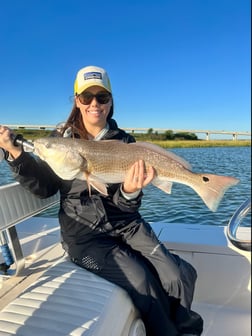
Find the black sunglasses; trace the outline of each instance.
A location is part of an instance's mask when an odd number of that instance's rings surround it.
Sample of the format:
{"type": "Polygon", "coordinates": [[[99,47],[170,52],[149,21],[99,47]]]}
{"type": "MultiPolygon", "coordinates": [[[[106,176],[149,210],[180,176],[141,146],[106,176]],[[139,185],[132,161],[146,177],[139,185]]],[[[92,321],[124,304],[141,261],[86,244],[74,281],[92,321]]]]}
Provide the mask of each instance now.
{"type": "Polygon", "coordinates": [[[98,103],[101,104],[106,104],[110,101],[111,95],[109,92],[99,92],[96,94],[91,93],[91,92],[86,91],[77,96],[78,97],[80,102],[85,105],[89,105],[93,99],[95,97],[98,103]]]}

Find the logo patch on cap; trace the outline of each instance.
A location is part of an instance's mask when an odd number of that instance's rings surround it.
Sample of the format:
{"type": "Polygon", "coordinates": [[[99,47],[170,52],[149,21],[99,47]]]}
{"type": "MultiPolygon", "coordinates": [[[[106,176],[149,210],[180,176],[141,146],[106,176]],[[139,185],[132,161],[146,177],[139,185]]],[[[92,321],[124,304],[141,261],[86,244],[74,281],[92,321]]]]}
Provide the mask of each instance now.
{"type": "Polygon", "coordinates": [[[84,74],[84,80],[97,79],[101,80],[102,78],[102,74],[99,72],[88,72],[84,74]]]}

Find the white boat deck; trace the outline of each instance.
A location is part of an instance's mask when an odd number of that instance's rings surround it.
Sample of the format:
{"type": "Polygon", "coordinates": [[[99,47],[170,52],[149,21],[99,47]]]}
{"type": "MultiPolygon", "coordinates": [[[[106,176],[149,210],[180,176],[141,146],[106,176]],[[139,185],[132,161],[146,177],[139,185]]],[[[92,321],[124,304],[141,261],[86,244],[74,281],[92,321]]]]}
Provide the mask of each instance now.
{"type": "MultiPolygon", "coordinates": [[[[145,336],[144,328],[138,313],[133,305],[131,300],[125,291],[101,278],[75,265],[68,260],[61,248],[58,219],[31,216],[44,206],[44,200],[40,201],[14,183],[2,193],[0,188],[0,229],[8,231],[8,236],[15,245],[15,257],[17,261],[8,271],[8,275],[0,275],[0,336],[14,335],[23,336],[57,336],[78,335],[93,336],[145,336]],[[23,221],[26,216],[32,217],[23,221]],[[14,229],[16,225],[17,235],[14,229]]],[[[204,320],[204,331],[202,336],[251,336],[251,252],[243,251],[233,246],[227,239],[226,228],[214,226],[153,223],[152,225],[160,240],[164,242],[169,249],[194,265],[198,273],[193,309],[201,314],[204,320]]],[[[251,237],[251,228],[239,227],[238,236],[249,241],[251,237]]],[[[0,264],[3,261],[0,253],[0,264]]]]}
{"type": "MultiPolygon", "coordinates": [[[[130,320],[138,314],[124,291],[92,274],[74,265],[63,256],[63,251],[58,243],[60,238],[57,219],[51,219],[40,217],[34,217],[17,226],[19,238],[21,238],[26,264],[23,274],[2,280],[0,311],[0,325],[0,335],[49,335],[48,330],[54,335],[125,335],[116,331],[115,320],[112,316],[118,316],[119,324],[119,330],[125,322],[130,326],[129,320],[124,321],[122,316],[130,316],[130,320]],[[95,308],[98,303],[102,307],[106,307],[107,314],[98,314],[95,308]],[[105,324],[103,319],[109,318],[110,322],[105,324]],[[104,333],[104,327],[113,327],[104,333]],[[26,291],[27,286],[32,284],[31,290],[26,291]],[[98,329],[101,324],[103,332],[98,329]],[[123,315],[117,315],[122,311],[123,315]],[[1,328],[7,328],[3,332],[1,328]]],[[[203,336],[231,336],[240,335],[247,336],[251,335],[250,321],[251,317],[250,296],[250,252],[237,253],[237,248],[228,246],[224,228],[198,225],[190,226],[178,224],[171,224],[158,223],[152,224],[160,239],[167,241],[169,248],[192,263],[198,271],[198,277],[193,308],[201,314],[205,322],[203,336]]],[[[248,231],[245,227],[240,229],[240,235],[247,235],[248,231]]]]}

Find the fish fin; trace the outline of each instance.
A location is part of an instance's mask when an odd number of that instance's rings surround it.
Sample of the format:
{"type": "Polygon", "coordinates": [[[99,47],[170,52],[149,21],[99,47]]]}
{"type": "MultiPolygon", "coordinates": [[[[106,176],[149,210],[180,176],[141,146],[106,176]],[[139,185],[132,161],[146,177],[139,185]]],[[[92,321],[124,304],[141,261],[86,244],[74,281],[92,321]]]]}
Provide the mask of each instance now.
{"type": "Polygon", "coordinates": [[[214,212],[217,210],[219,204],[227,189],[239,183],[241,181],[238,179],[233,177],[210,174],[196,174],[201,177],[201,183],[195,184],[191,186],[198,194],[202,199],[209,209],[214,212]]]}
{"type": "Polygon", "coordinates": [[[151,183],[156,187],[169,194],[171,194],[172,184],[172,182],[167,180],[163,180],[157,177],[153,179],[151,183]]]}
{"type": "Polygon", "coordinates": [[[162,155],[168,156],[169,158],[177,162],[187,169],[191,170],[192,169],[191,164],[181,157],[172,152],[165,149],[157,145],[151,143],[138,141],[134,143],[129,143],[129,145],[134,146],[139,146],[156,152],[162,155]]]}
{"type": "MultiPolygon", "coordinates": [[[[87,179],[87,183],[89,188],[91,186],[95,189],[102,194],[106,196],[108,196],[107,188],[107,184],[101,179],[97,177],[94,175],[90,174],[87,179]]],[[[91,193],[91,190],[89,189],[89,193],[91,193]]]]}

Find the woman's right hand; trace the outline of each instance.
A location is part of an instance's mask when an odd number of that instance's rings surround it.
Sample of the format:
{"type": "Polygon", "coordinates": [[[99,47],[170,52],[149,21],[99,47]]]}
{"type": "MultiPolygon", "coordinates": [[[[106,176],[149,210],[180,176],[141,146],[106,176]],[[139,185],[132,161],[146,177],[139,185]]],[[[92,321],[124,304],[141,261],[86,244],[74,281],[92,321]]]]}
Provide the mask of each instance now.
{"type": "Polygon", "coordinates": [[[13,133],[8,127],[1,125],[0,126],[0,147],[4,149],[6,151],[11,155],[13,159],[15,159],[19,156],[20,156],[22,152],[22,148],[18,146],[14,146],[13,141],[13,133]]]}

